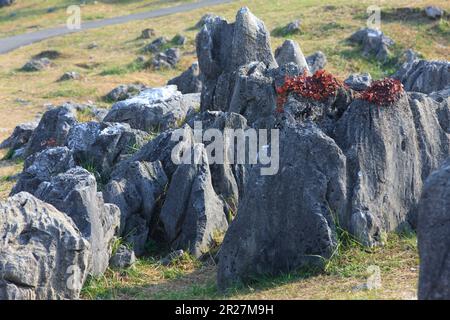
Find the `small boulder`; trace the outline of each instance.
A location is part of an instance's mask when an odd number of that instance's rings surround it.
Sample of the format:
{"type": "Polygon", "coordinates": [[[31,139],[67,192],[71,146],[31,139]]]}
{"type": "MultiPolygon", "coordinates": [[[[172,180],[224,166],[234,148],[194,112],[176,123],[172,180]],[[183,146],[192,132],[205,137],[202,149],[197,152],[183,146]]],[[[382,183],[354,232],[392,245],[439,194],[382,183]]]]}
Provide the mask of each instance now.
{"type": "Polygon", "coordinates": [[[376,59],[380,61],[386,61],[389,55],[389,47],[394,46],[394,41],[379,30],[368,28],[364,28],[359,30],[350,36],[349,41],[355,43],[362,45],[363,52],[362,54],[367,57],[372,54],[376,59]]]}
{"type": "Polygon", "coordinates": [[[176,45],[181,46],[185,45],[187,41],[187,38],[185,36],[178,34],[176,36],[175,35],[171,41],[171,43],[172,43],[176,45]]]}
{"type": "Polygon", "coordinates": [[[309,56],[306,57],[306,61],[309,67],[310,72],[313,74],[317,71],[325,68],[325,67],[327,63],[327,59],[324,53],[320,51],[318,51],[313,54],[309,56]]]}
{"type": "Polygon", "coordinates": [[[356,91],[363,91],[368,88],[371,84],[372,80],[371,75],[368,73],[364,73],[362,74],[351,74],[344,82],[347,86],[356,91]]]}
{"type": "Polygon", "coordinates": [[[21,71],[28,72],[34,72],[43,70],[52,66],[54,64],[47,58],[42,58],[40,59],[33,59],[27,62],[21,69],[21,71]]]}
{"type": "Polygon", "coordinates": [[[156,33],[154,29],[150,28],[145,28],[147,29],[142,30],[140,38],[143,39],[150,39],[156,35],[156,33]]]}
{"type": "Polygon", "coordinates": [[[435,6],[427,6],[425,9],[425,13],[428,18],[433,19],[433,20],[442,18],[444,15],[444,10],[439,7],[435,6]]]}
{"type": "Polygon", "coordinates": [[[0,144],[0,149],[4,149],[9,148],[15,150],[24,147],[28,142],[33,132],[36,128],[38,124],[37,122],[31,122],[25,123],[16,126],[11,136],[9,137],[0,144]]]}
{"type": "Polygon", "coordinates": [[[303,69],[309,73],[309,68],[306,60],[300,47],[296,41],[290,40],[286,40],[281,47],[277,48],[275,52],[275,58],[279,66],[281,66],[290,63],[295,63],[299,68],[303,69]]]}
{"type": "Polygon", "coordinates": [[[178,259],[180,259],[185,254],[184,250],[183,250],[179,249],[181,250],[176,250],[170,253],[165,257],[159,261],[160,264],[164,266],[168,266],[169,265],[178,259]]]}
{"type": "Polygon", "coordinates": [[[120,269],[124,269],[133,266],[136,261],[136,257],[134,251],[123,245],[120,245],[116,252],[113,254],[110,260],[110,267],[120,269]]]}
{"type": "Polygon", "coordinates": [[[68,72],[65,72],[58,80],[59,82],[63,81],[76,80],[80,80],[81,78],[81,76],[78,72],[72,71],[68,72]]]}
{"type": "Polygon", "coordinates": [[[0,0],[0,8],[3,7],[12,5],[14,2],[14,0],[0,0]]]}
{"type": "Polygon", "coordinates": [[[300,25],[301,27],[301,21],[302,20],[298,19],[287,24],[283,29],[283,35],[285,36],[295,34],[300,32],[301,30],[300,25]]]}
{"type": "Polygon", "coordinates": [[[111,102],[115,102],[125,100],[133,97],[137,95],[143,90],[147,88],[147,87],[141,84],[129,84],[127,85],[120,85],[111,91],[105,96],[106,100],[110,101],[111,102]]]}
{"type": "Polygon", "coordinates": [[[178,89],[182,94],[195,93],[200,93],[202,89],[202,84],[200,74],[200,70],[197,62],[192,64],[189,68],[180,75],[168,81],[167,85],[176,85],[178,89]]]}
{"type": "Polygon", "coordinates": [[[177,65],[181,57],[181,52],[179,48],[169,48],[162,53],[162,52],[158,53],[152,61],[151,63],[152,67],[158,70],[160,69],[173,68],[177,65]]]}
{"type": "Polygon", "coordinates": [[[145,52],[156,53],[166,44],[169,42],[166,37],[159,37],[151,42],[151,43],[144,47],[143,51],[145,52]]]}

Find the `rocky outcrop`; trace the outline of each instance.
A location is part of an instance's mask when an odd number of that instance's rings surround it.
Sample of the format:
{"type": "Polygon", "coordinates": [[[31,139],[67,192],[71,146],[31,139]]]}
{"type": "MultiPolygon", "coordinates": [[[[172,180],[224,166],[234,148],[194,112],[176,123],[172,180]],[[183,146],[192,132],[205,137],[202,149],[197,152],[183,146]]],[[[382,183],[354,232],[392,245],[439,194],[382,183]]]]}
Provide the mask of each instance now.
{"type": "Polygon", "coordinates": [[[197,93],[201,93],[202,89],[202,84],[200,74],[200,70],[197,62],[192,64],[189,68],[180,75],[168,81],[167,85],[176,85],[178,89],[182,94],[197,93]]]}
{"type": "Polygon", "coordinates": [[[364,73],[362,74],[351,74],[344,82],[347,86],[356,91],[363,91],[369,87],[370,87],[372,80],[372,76],[368,73],[364,73]]]}
{"type": "Polygon", "coordinates": [[[101,193],[97,193],[97,183],[94,176],[84,169],[79,167],[76,167],[56,176],[52,177],[50,181],[41,183],[38,189],[35,193],[36,197],[52,205],[60,211],[63,212],[72,219],[80,231],[83,237],[89,241],[91,246],[91,262],[89,266],[89,273],[96,276],[104,273],[108,266],[111,253],[111,245],[119,226],[119,210],[114,204],[105,204],[101,193]]]}
{"type": "Polygon", "coordinates": [[[356,43],[362,46],[362,54],[367,57],[371,55],[375,56],[376,59],[382,61],[386,61],[389,56],[389,47],[393,45],[394,41],[379,30],[368,28],[363,28],[352,34],[348,41],[356,43]]]}
{"type": "Polygon", "coordinates": [[[105,96],[106,100],[110,101],[111,102],[115,102],[124,100],[129,99],[139,94],[139,93],[147,88],[146,86],[139,84],[131,84],[127,85],[121,85],[115,88],[111,91],[105,96]]]}
{"type": "Polygon", "coordinates": [[[259,61],[270,67],[276,67],[277,65],[272,53],[269,33],[262,21],[257,18],[250,12],[248,8],[243,8],[238,11],[235,24],[231,24],[219,17],[207,21],[197,36],[196,42],[197,46],[197,53],[200,69],[204,77],[201,102],[201,110],[211,110],[228,111],[230,100],[234,87],[234,77],[233,73],[240,67],[254,61],[259,61]]]}
{"type": "Polygon", "coordinates": [[[183,95],[178,91],[176,86],[171,85],[165,87],[145,90],[136,97],[114,104],[110,111],[103,121],[108,122],[116,122],[127,123],[133,128],[149,132],[165,130],[169,128],[177,127],[186,117],[191,112],[199,108],[200,100],[200,94],[191,94],[183,95]]]}
{"type": "Polygon", "coordinates": [[[440,168],[431,174],[427,180],[423,189],[422,196],[418,208],[418,242],[420,258],[419,299],[446,300],[450,300],[450,190],[450,157],[440,168]]]}
{"type": "Polygon", "coordinates": [[[309,67],[310,72],[313,74],[317,71],[325,68],[327,61],[326,55],[321,51],[317,51],[311,55],[306,57],[306,61],[309,67]]]}
{"type": "Polygon", "coordinates": [[[169,48],[163,52],[159,52],[153,59],[151,63],[152,66],[157,70],[171,68],[175,68],[178,63],[181,57],[181,52],[179,48],[169,48]]]}
{"type": "Polygon", "coordinates": [[[394,77],[398,79],[403,83],[405,90],[426,93],[430,93],[446,89],[450,89],[450,62],[446,61],[433,61],[421,60],[413,57],[404,63],[394,77]]]}
{"type": "Polygon", "coordinates": [[[24,65],[22,67],[20,70],[26,72],[35,72],[43,70],[53,66],[53,63],[47,58],[42,58],[38,59],[33,59],[29,61],[24,65]]]}
{"type": "Polygon", "coordinates": [[[125,123],[106,123],[88,122],[78,124],[72,127],[67,137],[65,144],[73,152],[75,161],[78,165],[90,167],[104,177],[109,175],[114,165],[129,155],[134,153],[140,149],[149,138],[148,134],[139,130],[131,129],[129,125],[125,123]]]}
{"type": "Polygon", "coordinates": [[[334,220],[345,214],[346,196],[346,169],[345,157],[335,142],[313,124],[308,124],[284,129],[280,132],[279,172],[274,175],[261,175],[259,165],[250,170],[243,197],[239,204],[238,214],[226,234],[220,252],[218,270],[218,286],[223,289],[240,282],[246,282],[258,275],[276,274],[308,266],[322,266],[325,259],[330,257],[336,244],[334,220]]]}
{"type": "Polygon", "coordinates": [[[0,203],[0,300],[25,300],[38,299],[42,300],[55,299],[77,299],[88,272],[90,253],[89,243],[83,238],[72,220],[52,206],[41,201],[27,193],[20,193],[0,203]]]}
{"type": "Polygon", "coordinates": [[[136,257],[134,251],[128,248],[127,246],[121,245],[110,259],[110,265],[113,269],[114,268],[122,269],[132,267],[136,261],[136,257]]]}
{"type": "Polygon", "coordinates": [[[44,150],[29,157],[25,160],[23,172],[19,174],[19,178],[11,193],[13,195],[23,191],[34,194],[41,183],[45,181],[50,181],[52,177],[64,172],[76,166],[73,157],[73,152],[66,147],[57,147],[44,150]]]}
{"type": "Polygon", "coordinates": [[[208,250],[213,242],[215,234],[219,234],[226,231],[228,224],[224,210],[224,205],[213,189],[207,154],[203,144],[198,144],[193,148],[199,148],[196,150],[200,155],[200,159],[199,164],[181,164],[174,173],[169,187],[167,192],[165,201],[161,210],[160,219],[164,227],[166,238],[172,249],[182,249],[191,252],[194,256],[199,257],[208,250]]]}
{"type": "Polygon", "coordinates": [[[28,142],[33,132],[39,123],[36,122],[30,122],[24,123],[16,126],[11,136],[9,137],[0,144],[0,149],[4,149],[9,148],[15,150],[19,149],[25,146],[28,142]]]}
{"type": "Polygon", "coordinates": [[[32,134],[27,145],[24,156],[27,157],[35,153],[50,147],[62,146],[64,143],[71,127],[77,123],[75,110],[69,103],[45,112],[39,123],[39,124],[32,134]]]}
{"type": "Polygon", "coordinates": [[[286,40],[280,47],[276,49],[275,54],[275,58],[279,66],[281,66],[290,63],[295,63],[299,68],[309,72],[309,68],[306,60],[300,47],[296,41],[290,40],[286,40]]]}

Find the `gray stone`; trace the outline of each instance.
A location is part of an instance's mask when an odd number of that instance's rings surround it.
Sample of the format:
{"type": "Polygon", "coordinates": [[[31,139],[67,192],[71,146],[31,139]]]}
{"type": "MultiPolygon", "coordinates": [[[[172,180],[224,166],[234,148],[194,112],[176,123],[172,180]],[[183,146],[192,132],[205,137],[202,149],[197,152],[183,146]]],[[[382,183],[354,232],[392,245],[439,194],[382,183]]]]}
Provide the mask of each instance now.
{"type": "Polygon", "coordinates": [[[425,9],[425,13],[428,18],[433,19],[439,19],[443,17],[444,15],[444,10],[439,7],[435,6],[427,6],[425,9]]]}
{"type": "Polygon", "coordinates": [[[72,105],[69,104],[65,104],[57,108],[52,109],[44,113],[37,127],[33,132],[29,140],[25,153],[25,158],[35,153],[50,147],[63,146],[71,126],[72,128],[77,122],[76,117],[76,113],[72,105]]]}
{"type": "Polygon", "coordinates": [[[178,259],[180,259],[184,254],[184,250],[179,249],[181,250],[176,250],[172,252],[158,262],[163,266],[167,266],[169,265],[178,259]]]}
{"type": "Polygon", "coordinates": [[[147,29],[142,30],[140,38],[143,39],[150,39],[156,35],[156,33],[154,29],[150,28],[145,28],[147,29]]]}
{"type": "Polygon", "coordinates": [[[306,57],[306,60],[309,67],[310,72],[313,74],[317,71],[325,68],[325,67],[327,63],[327,59],[324,53],[320,51],[318,51],[313,54],[309,56],[306,57]]]}
{"type": "Polygon", "coordinates": [[[364,73],[360,74],[352,74],[343,82],[352,89],[358,91],[363,91],[369,87],[370,87],[372,80],[372,76],[368,73],[364,73]]]}
{"type": "Polygon", "coordinates": [[[156,70],[170,68],[174,68],[178,63],[181,57],[181,52],[179,48],[170,48],[166,50],[165,49],[164,53],[161,52],[156,55],[153,59],[151,63],[152,65],[156,70]]]}
{"type": "Polygon", "coordinates": [[[73,71],[67,72],[66,72],[57,80],[61,82],[62,81],[76,80],[80,80],[81,79],[81,75],[78,72],[73,71]]]}
{"type": "Polygon", "coordinates": [[[151,43],[144,47],[143,51],[146,52],[155,53],[159,52],[164,45],[168,43],[168,42],[167,38],[163,37],[159,37],[151,42],[151,43]]]}
{"type": "Polygon", "coordinates": [[[426,181],[418,208],[418,242],[420,258],[420,267],[419,288],[418,293],[419,299],[434,300],[450,300],[450,188],[450,157],[439,169],[432,173],[426,181]]]}
{"type": "Polygon", "coordinates": [[[0,0],[0,8],[3,7],[12,5],[14,2],[14,0],[0,0]]]}
{"type": "Polygon", "coordinates": [[[40,59],[33,59],[27,62],[21,69],[21,71],[28,72],[34,72],[43,70],[52,66],[54,64],[47,58],[42,58],[40,59]]]}
{"type": "Polygon", "coordinates": [[[73,152],[75,161],[80,165],[88,165],[94,168],[101,176],[102,180],[108,177],[115,164],[122,160],[126,156],[137,152],[145,143],[150,135],[140,130],[131,129],[129,125],[125,123],[106,123],[88,122],[78,124],[72,127],[68,135],[65,143],[73,152]]]}
{"type": "Polygon", "coordinates": [[[227,228],[228,224],[224,210],[224,205],[213,189],[206,150],[202,144],[196,144],[194,148],[200,155],[200,164],[183,164],[179,165],[172,178],[166,197],[164,204],[161,210],[160,219],[163,225],[167,241],[173,249],[181,249],[186,250],[195,256],[199,257],[210,249],[210,247],[214,242],[213,240],[216,233],[224,232],[227,228]]]}
{"type": "Polygon", "coordinates": [[[27,193],[23,192],[12,197],[4,202],[0,202],[0,300],[24,300],[75,299],[79,298],[80,291],[88,273],[89,261],[91,255],[89,244],[81,235],[72,220],[52,206],[41,201],[27,193]]]}
{"type": "Polygon", "coordinates": [[[180,75],[168,81],[167,85],[176,85],[178,89],[182,94],[195,93],[201,93],[202,89],[202,83],[200,75],[200,70],[197,62],[195,62],[185,71],[180,75]]]}
{"type": "Polygon", "coordinates": [[[300,47],[296,41],[290,40],[286,40],[281,47],[277,48],[275,52],[275,58],[279,66],[281,66],[290,63],[295,63],[300,69],[304,69],[307,72],[309,72],[309,68],[306,60],[300,47]]]}
{"type": "Polygon", "coordinates": [[[118,167],[112,174],[112,179],[103,192],[106,201],[115,204],[120,208],[121,214],[121,233],[127,242],[131,244],[136,254],[141,256],[144,252],[144,248],[155,212],[159,200],[163,193],[168,182],[168,180],[160,161],[149,162],[143,161],[134,161],[118,167]],[[136,226],[136,217],[133,216],[139,216],[140,228],[134,230],[136,226]]]}
{"type": "Polygon", "coordinates": [[[174,84],[160,88],[149,89],[142,92],[136,97],[114,104],[108,114],[103,121],[112,122],[121,122],[128,123],[132,128],[150,132],[163,130],[179,126],[189,113],[199,108],[200,102],[200,94],[192,94],[182,95],[174,84]]]}
{"type": "Polygon", "coordinates": [[[450,62],[446,61],[433,61],[421,60],[414,57],[405,62],[393,77],[399,79],[403,83],[405,90],[426,93],[431,93],[437,91],[443,90],[450,86],[450,62]]]}
{"type": "Polygon", "coordinates": [[[73,152],[66,147],[58,147],[54,148],[51,148],[44,150],[29,157],[25,160],[23,172],[19,175],[19,179],[10,194],[13,195],[23,191],[33,194],[35,193],[41,183],[45,181],[50,181],[52,177],[64,172],[75,166],[75,162],[73,158],[73,152]]]}
{"type": "Polygon", "coordinates": [[[301,21],[302,20],[298,19],[287,24],[283,29],[283,35],[289,35],[294,34],[300,32],[301,28],[300,30],[301,21]]]}
{"type": "Polygon", "coordinates": [[[142,90],[147,89],[147,87],[143,85],[139,84],[131,84],[127,85],[121,85],[115,88],[105,96],[108,101],[115,102],[124,100],[129,99],[139,94],[142,90]]]}
{"type": "Polygon", "coordinates": [[[349,41],[351,42],[361,44],[363,52],[363,56],[367,57],[371,55],[375,56],[376,59],[382,61],[386,61],[389,55],[389,47],[394,45],[394,41],[379,30],[368,28],[364,28],[359,30],[350,36],[349,41]]]}
{"type": "Polygon", "coordinates": [[[196,23],[195,28],[200,29],[206,24],[210,22],[215,20],[218,16],[211,13],[206,13],[208,14],[203,15],[200,20],[196,23]]]}
{"type": "Polygon", "coordinates": [[[172,43],[176,45],[181,46],[185,45],[187,42],[187,38],[185,36],[178,34],[171,40],[172,43]]]}
{"type": "Polygon", "coordinates": [[[239,67],[249,64],[250,62],[259,61],[270,67],[276,67],[277,64],[273,56],[270,41],[270,35],[263,22],[253,15],[248,8],[241,8],[237,14],[235,24],[230,24],[225,20],[219,17],[210,20],[206,23],[198,34],[196,40],[198,58],[200,70],[204,78],[202,91],[201,106],[202,111],[209,110],[224,111],[228,111],[230,100],[233,90],[233,72],[237,71],[239,67]]]}
{"type": "Polygon", "coordinates": [[[117,250],[117,252],[111,257],[110,262],[110,266],[113,268],[124,269],[133,266],[136,261],[136,257],[134,252],[130,249],[127,247],[123,245],[121,245],[117,250]]]}
{"type": "Polygon", "coordinates": [[[340,219],[346,207],[346,168],[345,157],[335,142],[313,124],[305,124],[295,128],[287,127],[281,130],[280,135],[279,171],[274,175],[261,175],[260,166],[255,166],[250,169],[248,181],[245,186],[244,195],[239,204],[238,214],[227,232],[219,254],[218,276],[218,285],[220,289],[225,289],[238,283],[246,283],[256,276],[277,274],[308,266],[323,267],[323,260],[330,257],[336,245],[335,228],[335,219],[340,219]]]}
{"type": "Polygon", "coordinates": [[[16,126],[13,132],[10,137],[9,137],[0,144],[0,149],[4,149],[9,148],[15,150],[24,147],[28,142],[33,132],[39,123],[36,122],[30,122],[24,123],[16,126]]]}
{"type": "Polygon", "coordinates": [[[56,176],[52,177],[50,181],[41,183],[38,189],[35,193],[36,197],[54,206],[60,211],[65,213],[74,221],[84,238],[90,242],[92,255],[90,264],[89,273],[93,275],[100,275],[104,273],[108,266],[112,248],[111,246],[119,226],[119,217],[120,213],[119,208],[112,204],[105,204],[101,193],[97,193],[97,183],[94,176],[84,169],[80,167],[76,167],[56,176]]]}

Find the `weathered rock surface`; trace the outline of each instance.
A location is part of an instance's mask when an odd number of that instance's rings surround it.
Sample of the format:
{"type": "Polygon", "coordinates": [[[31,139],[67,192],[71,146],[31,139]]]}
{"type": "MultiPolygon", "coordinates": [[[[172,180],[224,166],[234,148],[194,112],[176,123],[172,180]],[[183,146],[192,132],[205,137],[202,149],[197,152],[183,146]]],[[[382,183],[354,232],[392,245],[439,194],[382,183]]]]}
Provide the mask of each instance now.
{"type": "Polygon", "coordinates": [[[110,261],[110,265],[113,269],[114,268],[122,269],[132,267],[136,261],[136,257],[134,251],[123,245],[121,245],[117,250],[117,252],[111,257],[110,261]]]}
{"type": "Polygon", "coordinates": [[[440,19],[444,14],[444,10],[439,7],[435,6],[429,6],[425,8],[425,13],[428,18],[433,19],[440,19]]]}
{"type": "Polygon", "coordinates": [[[183,164],[179,165],[172,178],[166,197],[164,204],[161,210],[160,219],[163,225],[167,241],[173,249],[182,249],[191,252],[194,256],[199,257],[208,250],[213,242],[213,238],[215,234],[224,232],[227,228],[228,224],[224,210],[224,205],[213,189],[207,154],[203,144],[196,144],[194,148],[199,148],[195,151],[199,153],[201,162],[198,164],[183,164]]]}
{"type": "Polygon", "coordinates": [[[68,72],[66,72],[57,80],[60,81],[78,80],[82,79],[81,78],[81,76],[78,72],[72,71],[68,72]]]}
{"type": "Polygon", "coordinates": [[[150,28],[145,28],[147,29],[142,30],[140,38],[143,39],[150,39],[156,35],[156,33],[154,29],[150,28]]]}
{"type": "Polygon", "coordinates": [[[202,93],[201,106],[202,111],[209,110],[228,111],[231,96],[233,91],[234,83],[234,77],[233,73],[240,67],[254,61],[259,61],[271,67],[276,67],[277,65],[272,53],[269,33],[262,21],[257,18],[250,12],[248,8],[241,8],[237,14],[235,24],[230,24],[225,20],[219,17],[209,20],[203,27],[197,36],[196,42],[197,46],[197,53],[200,69],[204,77],[202,93]]]}
{"type": "Polygon", "coordinates": [[[393,45],[394,41],[379,30],[368,28],[363,28],[352,34],[348,41],[362,45],[362,54],[367,57],[367,56],[374,55],[377,60],[384,61],[388,58],[389,54],[389,47],[393,45]]]}
{"type": "Polygon", "coordinates": [[[405,62],[399,70],[394,76],[396,78],[403,82],[405,90],[426,93],[430,93],[450,88],[450,62],[446,61],[433,61],[421,60],[413,57],[413,58],[405,62]]]}
{"type": "Polygon", "coordinates": [[[33,132],[30,138],[25,151],[25,157],[26,157],[49,147],[63,146],[67,136],[67,135],[71,127],[77,123],[75,109],[69,104],[65,104],[61,106],[45,112],[37,127],[33,132]]]}
{"type": "Polygon", "coordinates": [[[200,75],[200,70],[197,62],[192,64],[189,68],[180,75],[168,81],[167,85],[176,85],[178,89],[182,94],[195,93],[201,93],[202,89],[202,83],[200,75]]]}
{"type": "Polygon", "coordinates": [[[423,95],[417,94],[412,96],[403,95],[399,101],[392,106],[378,108],[360,100],[353,102],[337,123],[334,135],[335,140],[344,152],[347,158],[349,198],[349,211],[341,225],[352,233],[364,244],[371,245],[382,243],[382,233],[395,230],[407,224],[415,225],[414,209],[420,195],[422,182],[438,164],[450,154],[449,136],[440,125],[437,115],[437,103],[423,95]]]}
{"type": "Polygon", "coordinates": [[[279,66],[281,66],[291,62],[296,64],[300,69],[303,69],[309,72],[309,68],[306,60],[300,47],[296,41],[290,40],[286,40],[281,47],[277,48],[275,52],[275,58],[279,66]]]}
{"type": "Polygon", "coordinates": [[[169,48],[163,52],[159,52],[153,59],[151,63],[151,64],[156,70],[168,68],[174,68],[178,63],[181,57],[181,52],[179,48],[169,48]]]}
{"type": "Polygon", "coordinates": [[[151,43],[144,47],[143,51],[146,52],[155,53],[159,52],[162,47],[166,44],[168,43],[168,39],[165,37],[159,37],[151,42],[151,43]]]}
{"type": "Polygon", "coordinates": [[[320,51],[317,51],[311,55],[306,57],[306,60],[309,67],[310,72],[313,74],[317,71],[325,68],[325,67],[327,63],[327,59],[324,53],[320,51]]]}
{"type": "Polygon", "coordinates": [[[115,88],[105,96],[108,101],[115,102],[124,100],[129,99],[139,94],[142,90],[147,89],[148,88],[143,85],[139,84],[131,84],[127,85],[121,85],[115,88]]]}
{"type": "Polygon", "coordinates": [[[21,69],[22,71],[29,72],[34,72],[43,70],[52,66],[54,64],[47,58],[41,58],[39,59],[33,59],[27,62],[21,69]]]}
{"type": "Polygon", "coordinates": [[[14,0],[0,0],[0,7],[9,6],[13,4],[14,2],[14,0]]]}
{"type": "Polygon", "coordinates": [[[369,87],[371,85],[372,79],[371,75],[368,73],[365,73],[361,74],[352,74],[343,82],[352,89],[358,91],[363,91],[369,87]]]}
{"type": "Polygon", "coordinates": [[[65,147],[58,147],[54,148],[51,148],[44,150],[29,157],[25,160],[23,172],[19,175],[19,179],[10,193],[13,195],[23,191],[33,194],[35,193],[41,183],[45,181],[50,181],[52,177],[64,172],[74,167],[75,163],[72,151],[65,147]]]}
{"type": "Polygon", "coordinates": [[[0,149],[4,149],[9,148],[15,150],[24,147],[28,142],[34,130],[38,124],[37,122],[30,122],[24,123],[16,126],[13,132],[10,137],[9,137],[0,144],[0,149]]]}
{"type": "Polygon", "coordinates": [[[421,199],[418,208],[418,242],[420,258],[419,299],[434,299],[450,300],[450,188],[450,157],[441,167],[430,175],[424,186],[421,199]]]}
{"type": "Polygon", "coordinates": [[[54,206],[59,210],[67,214],[74,222],[83,236],[90,242],[92,255],[89,271],[91,275],[102,275],[108,266],[111,253],[111,245],[119,226],[119,217],[120,213],[119,208],[112,204],[105,204],[101,193],[97,193],[97,183],[93,175],[81,167],[76,167],[56,176],[52,177],[50,181],[41,183],[38,189],[35,193],[36,197],[54,206]]]}
{"type": "Polygon", "coordinates": [[[132,128],[150,132],[157,130],[158,131],[178,126],[190,112],[192,112],[198,108],[200,104],[200,94],[192,94],[182,95],[174,84],[166,87],[145,90],[136,97],[114,104],[110,111],[103,121],[108,122],[115,122],[128,123],[132,128]]]}
{"type": "Polygon", "coordinates": [[[282,33],[285,36],[297,33],[301,31],[301,22],[300,18],[289,23],[283,28],[282,33]]]}
{"type": "Polygon", "coordinates": [[[206,13],[208,14],[203,15],[200,20],[196,23],[195,28],[200,29],[207,23],[215,20],[218,16],[211,13],[206,13]]]}
{"type": "Polygon", "coordinates": [[[279,171],[274,175],[261,175],[260,166],[255,166],[250,170],[243,197],[240,202],[237,216],[231,224],[223,242],[219,256],[218,275],[219,288],[224,289],[236,283],[250,281],[254,276],[286,272],[306,266],[321,266],[324,258],[329,258],[336,244],[334,220],[340,217],[345,212],[346,198],[346,168],[345,157],[335,142],[314,125],[310,123],[293,128],[285,128],[280,133],[279,171]]]}
{"type": "Polygon", "coordinates": [[[26,192],[15,195],[4,202],[0,202],[0,300],[63,299],[77,299],[88,272],[90,253],[89,243],[83,238],[72,220],[52,206],[41,201],[26,192]]]}
{"type": "Polygon", "coordinates": [[[88,122],[78,124],[72,127],[66,139],[65,145],[73,151],[75,161],[80,165],[88,165],[94,168],[100,174],[108,176],[115,164],[121,160],[127,155],[134,153],[144,145],[148,138],[148,134],[139,130],[131,129],[129,125],[125,123],[106,123],[88,122]]]}
{"type": "Polygon", "coordinates": [[[139,161],[129,162],[124,165],[120,166],[113,172],[111,180],[103,192],[106,201],[115,204],[120,208],[121,216],[121,234],[123,234],[126,241],[132,245],[134,250],[137,255],[143,255],[145,246],[147,240],[158,202],[163,193],[168,182],[168,179],[160,161],[157,160],[153,162],[139,161]]]}

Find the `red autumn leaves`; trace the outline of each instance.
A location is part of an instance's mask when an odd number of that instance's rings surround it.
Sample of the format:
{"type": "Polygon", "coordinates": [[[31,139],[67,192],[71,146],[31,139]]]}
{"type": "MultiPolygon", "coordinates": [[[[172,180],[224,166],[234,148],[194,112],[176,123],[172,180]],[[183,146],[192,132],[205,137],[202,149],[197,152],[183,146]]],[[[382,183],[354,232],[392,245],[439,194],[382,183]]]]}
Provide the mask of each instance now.
{"type": "MultiPolygon", "coordinates": [[[[295,93],[306,98],[318,101],[323,101],[327,99],[331,96],[335,96],[339,88],[346,86],[331,74],[322,69],[309,76],[305,72],[303,75],[292,77],[286,77],[283,86],[276,88],[277,96],[277,112],[283,112],[283,107],[287,100],[289,93],[295,93]]],[[[374,81],[370,87],[357,96],[362,99],[378,105],[389,105],[397,101],[400,95],[403,91],[403,87],[400,81],[390,78],[386,78],[382,80],[374,81]]]]}

